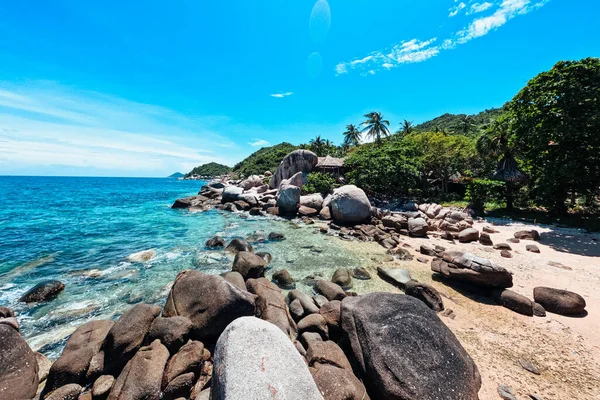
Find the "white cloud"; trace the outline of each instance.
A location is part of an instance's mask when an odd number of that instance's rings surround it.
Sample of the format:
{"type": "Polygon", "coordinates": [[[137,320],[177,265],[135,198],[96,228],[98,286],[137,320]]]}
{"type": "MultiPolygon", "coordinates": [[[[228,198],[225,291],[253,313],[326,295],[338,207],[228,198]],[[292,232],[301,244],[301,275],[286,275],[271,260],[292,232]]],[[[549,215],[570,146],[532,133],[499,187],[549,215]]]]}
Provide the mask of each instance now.
{"type": "MultiPolygon", "coordinates": [[[[454,49],[458,45],[466,43],[471,40],[483,36],[507,23],[511,19],[519,15],[523,15],[543,6],[550,0],[503,0],[495,11],[490,15],[473,19],[466,27],[437,44],[437,37],[422,42],[416,38],[408,41],[403,41],[389,49],[373,52],[365,57],[351,61],[338,63],[335,68],[336,76],[346,74],[353,70],[357,70],[363,76],[371,75],[382,69],[389,70],[402,64],[423,62],[438,55],[441,51],[454,49]]],[[[493,3],[486,2],[482,3],[471,3],[466,15],[482,13],[493,7],[493,3]]],[[[455,0],[458,4],[450,9],[450,17],[454,16],[467,7],[466,3],[455,0]]]]}
{"type": "Polygon", "coordinates": [[[271,143],[267,141],[262,139],[253,139],[253,142],[247,143],[250,145],[254,147],[263,147],[271,145],[269,144],[271,143]]]}
{"type": "Polygon", "coordinates": [[[475,14],[478,13],[483,12],[487,10],[492,7],[493,7],[493,4],[489,2],[485,2],[483,3],[472,3],[470,7],[466,14],[467,15],[475,14]]]}
{"type": "Polygon", "coordinates": [[[290,96],[294,94],[293,92],[283,92],[285,93],[280,93],[270,94],[271,97],[278,98],[282,98],[290,96]]]}
{"type": "Polygon", "coordinates": [[[453,17],[457,15],[459,12],[465,8],[466,8],[466,4],[464,2],[460,2],[459,4],[453,7],[452,7],[448,10],[449,12],[449,17],[453,17]]]}
{"type": "Polygon", "coordinates": [[[231,145],[230,141],[210,128],[228,119],[224,117],[194,117],[183,115],[162,107],[130,101],[93,92],[73,91],[56,84],[45,82],[35,82],[19,86],[0,82],[0,173],[9,171],[30,170],[36,167],[47,167],[92,168],[96,170],[119,171],[119,174],[158,176],[178,170],[181,164],[199,164],[212,161],[226,163],[230,160],[213,150],[217,147],[231,145]]]}

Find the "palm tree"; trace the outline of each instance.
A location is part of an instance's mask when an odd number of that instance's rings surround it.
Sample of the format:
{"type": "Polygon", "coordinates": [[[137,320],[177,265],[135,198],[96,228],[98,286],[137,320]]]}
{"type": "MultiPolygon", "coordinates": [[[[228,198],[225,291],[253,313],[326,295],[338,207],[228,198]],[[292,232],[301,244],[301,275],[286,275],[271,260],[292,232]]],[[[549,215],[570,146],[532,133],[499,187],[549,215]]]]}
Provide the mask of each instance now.
{"type": "Polygon", "coordinates": [[[405,119],[401,125],[401,127],[397,133],[400,134],[402,134],[404,136],[409,134],[412,133],[413,129],[414,126],[412,122],[405,119]]]}
{"type": "Polygon", "coordinates": [[[315,139],[311,139],[309,142],[310,150],[317,154],[317,156],[323,156],[324,149],[325,143],[319,134],[315,139]]]}
{"type": "Polygon", "coordinates": [[[462,115],[458,123],[458,127],[457,127],[459,131],[466,135],[470,133],[470,132],[474,130],[475,126],[473,119],[470,116],[466,115],[462,115]]]}
{"type": "Polygon", "coordinates": [[[356,146],[360,145],[361,137],[361,133],[359,129],[357,129],[355,125],[351,124],[346,126],[346,130],[343,134],[344,136],[344,140],[343,144],[349,147],[352,146],[356,146]]]}
{"type": "Polygon", "coordinates": [[[371,111],[373,112],[363,115],[368,119],[362,123],[364,127],[361,132],[366,132],[369,137],[373,138],[379,146],[381,142],[381,136],[387,137],[390,133],[389,128],[388,128],[390,124],[388,120],[383,120],[383,115],[379,112],[371,111]]]}
{"type": "Polygon", "coordinates": [[[514,206],[513,186],[521,182],[526,179],[526,175],[521,171],[515,158],[516,149],[510,144],[510,122],[507,117],[503,116],[494,121],[491,125],[478,139],[476,143],[477,150],[482,156],[494,159],[498,161],[497,167],[495,171],[491,176],[492,179],[500,180],[506,182],[506,193],[507,209],[511,210],[514,206]]]}

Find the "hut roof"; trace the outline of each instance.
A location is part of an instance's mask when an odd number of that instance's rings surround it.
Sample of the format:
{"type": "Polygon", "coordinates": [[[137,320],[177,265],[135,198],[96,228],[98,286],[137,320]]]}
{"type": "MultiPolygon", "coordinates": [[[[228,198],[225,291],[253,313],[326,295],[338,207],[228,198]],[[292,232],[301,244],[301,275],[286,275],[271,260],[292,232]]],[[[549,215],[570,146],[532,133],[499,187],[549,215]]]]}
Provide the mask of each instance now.
{"type": "Polygon", "coordinates": [[[329,156],[323,157],[319,157],[318,160],[317,168],[338,168],[343,167],[344,163],[344,159],[342,158],[335,158],[328,155],[329,156]]]}
{"type": "Polygon", "coordinates": [[[527,177],[519,168],[516,160],[511,156],[504,156],[499,162],[496,170],[490,178],[507,182],[520,182],[526,179],[527,177]]]}

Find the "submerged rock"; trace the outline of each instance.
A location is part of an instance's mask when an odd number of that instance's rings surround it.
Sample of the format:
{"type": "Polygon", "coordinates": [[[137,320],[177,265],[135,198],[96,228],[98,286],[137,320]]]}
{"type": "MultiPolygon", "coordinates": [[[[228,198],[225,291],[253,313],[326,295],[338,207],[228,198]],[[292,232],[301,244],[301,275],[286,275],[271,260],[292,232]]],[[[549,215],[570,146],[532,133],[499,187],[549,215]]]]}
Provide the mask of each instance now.
{"type": "Polygon", "coordinates": [[[127,257],[127,261],[140,263],[147,262],[153,259],[157,254],[155,250],[151,249],[147,250],[146,250],[135,253],[132,254],[127,257]]]}
{"type": "Polygon", "coordinates": [[[454,335],[440,320],[437,315],[420,301],[409,296],[387,293],[372,293],[361,296],[345,298],[342,302],[342,326],[358,371],[371,396],[376,399],[395,399],[418,400],[450,399],[477,400],[481,383],[481,379],[476,365],[454,335]]]}
{"type": "Polygon", "coordinates": [[[230,324],[220,337],[215,348],[214,370],[220,372],[214,374],[211,395],[214,400],[239,399],[261,399],[278,398],[292,400],[319,400],[323,399],[302,357],[287,336],[274,325],[253,317],[244,317],[236,320],[230,324]]]}
{"type": "Polygon", "coordinates": [[[210,248],[223,247],[225,246],[225,241],[222,237],[218,236],[215,236],[207,241],[205,245],[205,246],[210,248]]]}
{"type": "Polygon", "coordinates": [[[226,250],[230,252],[236,254],[243,251],[246,252],[253,252],[254,250],[252,245],[243,239],[235,238],[227,245],[226,250]]]}
{"type": "Polygon", "coordinates": [[[46,301],[54,299],[58,294],[64,290],[65,286],[61,281],[55,280],[48,280],[50,281],[45,281],[38,284],[26,292],[18,301],[28,303],[46,301]]]}
{"type": "Polygon", "coordinates": [[[275,283],[280,287],[284,289],[292,289],[296,287],[294,280],[288,271],[284,269],[283,269],[274,273],[272,278],[275,283]]]}

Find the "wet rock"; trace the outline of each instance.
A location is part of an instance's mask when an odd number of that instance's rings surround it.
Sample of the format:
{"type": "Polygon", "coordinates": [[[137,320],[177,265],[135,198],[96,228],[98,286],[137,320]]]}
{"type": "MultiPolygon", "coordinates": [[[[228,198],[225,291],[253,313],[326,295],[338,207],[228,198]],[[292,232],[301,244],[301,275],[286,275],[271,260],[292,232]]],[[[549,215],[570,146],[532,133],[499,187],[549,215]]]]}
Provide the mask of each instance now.
{"type": "Polygon", "coordinates": [[[177,199],[171,207],[171,208],[176,209],[186,209],[192,207],[196,207],[201,205],[209,199],[201,194],[197,196],[192,196],[184,198],[177,199]]]}
{"type": "Polygon", "coordinates": [[[0,307],[0,318],[8,318],[15,317],[13,310],[7,307],[0,307]]]}
{"type": "Polygon", "coordinates": [[[540,235],[538,231],[536,230],[522,230],[524,231],[519,231],[514,233],[514,238],[522,240],[532,240],[539,241],[540,239],[540,235]]]}
{"type": "Polygon", "coordinates": [[[215,236],[207,241],[205,245],[207,247],[211,248],[224,247],[226,243],[224,239],[223,238],[219,236],[215,236]]]}
{"type": "Polygon", "coordinates": [[[338,268],[334,273],[332,277],[331,281],[341,287],[345,290],[352,288],[352,279],[351,274],[349,270],[345,268],[338,268]]]}
{"type": "Polygon", "coordinates": [[[326,340],[328,339],[328,326],[326,321],[324,317],[320,314],[310,314],[303,318],[298,324],[298,332],[301,334],[305,332],[314,332],[320,334],[323,339],[326,340]]]}
{"type": "Polygon", "coordinates": [[[538,367],[529,361],[524,359],[519,359],[519,362],[522,367],[523,368],[528,371],[536,375],[540,375],[540,371],[539,371],[538,367]]]}
{"type": "Polygon", "coordinates": [[[530,316],[534,316],[534,305],[532,301],[526,297],[515,292],[511,290],[506,289],[495,295],[499,303],[506,308],[523,315],[530,316]]]}
{"type": "Polygon", "coordinates": [[[513,389],[508,386],[504,384],[499,384],[497,390],[498,393],[501,398],[505,400],[517,400],[516,394],[513,389]]]}
{"type": "Polygon", "coordinates": [[[413,218],[408,220],[408,231],[411,236],[416,237],[426,237],[429,227],[425,219],[421,218],[413,218]]]}
{"type": "Polygon", "coordinates": [[[310,296],[299,290],[295,289],[288,292],[288,299],[291,305],[294,300],[298,300],[303,308],[305,313],[310,314],[318,313],[319,309],[314,302],[310,296]]]}
{"type": "Polygon", "coordinates": [[[377,270],[379,275],[382,279],[403,290],[404,290],[406,285],[411,279],[408,269],[394,268],[386,268],[378,267],[377,270]]]}
{"type": "Polygon", "coordinates": [[[255,314],[255,296],[234,286],[221,277],[190,270],[179,273],[168,296],[163,312],[163,317],[170,317],[180,315],[190,318],[193,325],[191,337],[204,342],[216,339],[230,322],[239,317],[255,314]]]}
{"type": "Polygon", "coordinates": [[[167,362],[162,379],[162,386],[163,390],[177,377],[183,374],[191,372],[199,375],[202,365],[205,360],[204,355],[208,357],[208,351],[205,352],[204,345],[198,341],[189,341],[167,362]]]}
{"type": "Polygon", "coordinates": [[[234,201],[233,203],[237,210],[242,211],[246,211],[250,209],[251,207],[252,206],[248,203],[242,200],[236,200],[238,201],[234,201]]]}
{"type": "Polygon", "coordinates": [[[292,289],[296,286],[293,278],[290,273],[285,269],[277,271],[273,274],[272,278],[275,283],[280,287],[284,289],[292,289]]]}
{"type": "Polygon", "coordinates": [[[268,266],[273,260],[273,257],[271,253],[265,252],[256,252],[255,255],[263,259],[268,266]]]}
{"type": "Polygon", "coordinates": [[[369,280],[371,279],[371,275],[365,268],[361,267],[357,268],[352,269],[352,275],[355,279],[364,280],[369,280]]]}
{"type": "Polygon", "coordinates": [[[338,285],[332,282],[320,279],[316,282],[315,286],[315,290],[320,294],[326,297],[329,301],[336,300],[342,300],[346,295],[343,289],[338,285]]]}
{"type": "Polygon", "coordinates": [[[51,366],[44,391],[44,393],[48,393],[69,383],[84,384],[86,380],[86,376],[92,360],[99,352],[110,330],[114,327],[115,323],[109,320],[95,320],[86,323],[78,327],[69,338],[61,355],[51,366]]]}
{"type": "Polygon", "coordinates": [[[585,311],[586,303],[585,299],[578,294],[570,291],[545,287],[536,287],[533,292],[535,302],[540,303],[546,311],[562,315],[577,315],[581,314],[585,311]]]}
{"type": "Polygon", "coordinates": [[[245,281],[243,277],[239,272],[234,271],[230,271],[222,274],[221,275],[226,281],[240,289],[240,290],[245,291],[247,290],[245,281]]]}
{"type": "Polygon", "coordinates": [[[540,253],[538,246],[534,245],[526,245],[526,250],[533,253],[540,253]]]}
{"type": "Polygon", "coordinates": [[[425,303],[428,307],[434,311],[439,312],[444,310],[443,301],[438,291],[430,285],[412,280],[409,280],[405,286],[405,294],[416,298],[420,300],[425,303]]]}
{"type": "Polygon", "coordinates": [[[141,399],[156,400],[160,399],[161,393],[161,384],[164,370],[169,357],[169,353],[165,346],[162,345],[159,340],[155,340],[151,345],[140,348],[133,358],[129,361],[119,376],[116,380],[107,400],[118,400],[141,399]]]}
{"type": "Polygon", "coordinates": [[[479,232],[477,229],[473,228],[467,228],[458,233],[458,238],[459,242],[463,243],[467,243],[479,240],[479,232]]]}
{"type": "Polygon", "coordinates": [[[308,368],[304,360],[288,337],[272,324],[253,317],[244,317],[236,320],[228,326],[225,332],[220,337],[215,348],[214,369],[220,373],[214,373],[211,394],[213,400],[239,399],[258,399],[279,398],[293,400],[319,400],[323,399],[309,372],[308,368]]]}
{"type": "Polygon", "coordinates": [[[477,368],[473,361],[450,330],[441,322],[437,315],[420,301],[409,296],[387,293],[371,293],[357,297],[346,298],[342,303],[342,325],[358,372],[372,397],[378,399],[437,399],[442,394],[444,398],[476,400],[482,382],[477,368]]]}
{"type": "Polygon", "coordinates": [[[45,396],[45,400],[77,400],[79,396],[83,389],[80,385],[76,384],[68,384],[55,390],[46,397],[45,396]]]}
{"type": "Polygon", "coordinates": [[[110,375],[103,375],[96,379],[93,385],[92,390],[92,394],[94,399],[105,399],[109,394],[115,382],[115,378],[110,375]]]}
{"type": "Polygon", "coordinates": [[[18,301],[27,303],[47,301],[54,299],[64,289],[65,285],[61,281],[55,280],[50,280],[39,283],[35,286],[26,292],[18,301]]]}
{"type": "Polygon", "coordinates": [[[175,316],[170,318],[158,317],[153,321],[146,338],[146,343],[151,343],[158,338],[164,346],[169,350],[170,354],[175,354],[187,341],[192,328],[192,323],[189,318],[181,316],[175,316]]]}
{"type": "Polygon", "coordinates": [[[478,286],[493,288],[508,288],[513,286],[512,274],[504,268],[488,260],[469,253],[465,253],[454,251],[447,251],[442,254],[442,258],[437,258],[432,260],[431,267],[432,271],[440,273],[446,278],[455,280],[466,281],[478,286]]]}
{"type": "Polygon", "coordinates": [[[363,190],[353,185],[346,185],[334,190],[329,206],[333,220],[342,225],[360,223],[369,219],[371,215],[371,205],[366,195],[363,190]]]}
{"type": "Polygon", "coordinates": [[[297,331],[296,324],[288,312],[284,295],[278,287],[265,278],[249,279],[247,282],[247,287],[250,293],[257,295],[256,304],[256,316],[275,325],[282,330],[285,334],[291,338],[295,338],[297,331]]]}
{"type": "Polygon", "coordinates": [[[276,232],[272,232],[268,234],[268,239],[274,241],[278,241],[285,240],[285,235],[281,233],[276,232]]]}
{"type": "Polygon", "coordinates": [[[252,278],[258,278],[263,277],[267,266],[267,264],[264,259],[253,253],[242,251],[237,253],[234,259],[233,266],[233,271],[240,273],[245,280],[252,278]]]}
{"type": "Polygon", "coordinates": [[[256,207],[249,209],[249,215],[254,216],[260,216],[264,215],[261,209],[261,208],[256,207]]]}
{"type": "Polygon", "coordinates": [[[37,391],[39,382],[38,369],[38,363],[35,354],[17,330],[8,325],[0,324],[0,399],[29,399],[34,397],[37,391]]]}
{"type": "Polygon", "coordinates": [[[253,252],[254,250],[251,244],[244,240],[237,238],[235,238],[227,245],[226,250],[230,252],[231,253],[236,254],[243,251],[244,252],[253,252]]]}
{"type": "Polygon", "coordinates": [[[138,263],[142,263],[147,262],[153,259],[157,254],[155,250],[151,249],[149,249],[132,254],[127,257],[127,261],[132,262],[138,263]]]}

